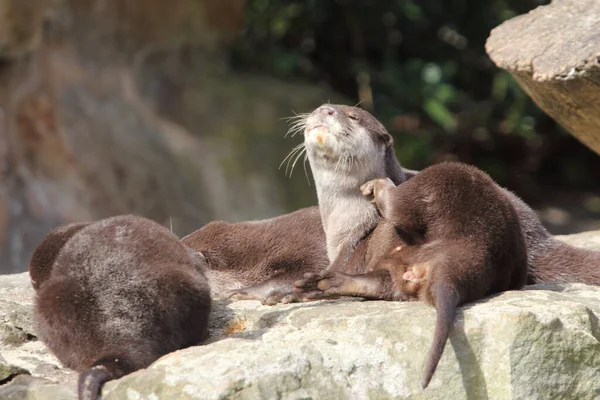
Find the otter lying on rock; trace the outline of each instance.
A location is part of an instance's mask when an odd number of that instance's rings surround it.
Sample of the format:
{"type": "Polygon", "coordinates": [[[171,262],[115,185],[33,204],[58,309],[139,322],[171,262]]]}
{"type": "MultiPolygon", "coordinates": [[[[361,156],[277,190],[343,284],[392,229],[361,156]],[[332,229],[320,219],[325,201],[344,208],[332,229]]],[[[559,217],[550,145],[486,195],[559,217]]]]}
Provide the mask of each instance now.
{"type": "Polygon", "coordinates": [[[210,289],[204,274],[205,262],[201,254],[195,253],[184,245],[167,229],[148,219],[129,215],[113,217],[96,222],[72,224],[56,228],[45,237],[33,254],[29,267],[32,285],[36,290],[34,316],[37,335],[64,365],[80,372],[78,387],[80,399],[97,399],[102,384],[147,366],[163,355],[199,343],[205,338],[211,305],[210,289]]]}
{"type": "MultiPolygon", "coordinates": [[[[328,142],[333,152],[323,159],[334,157],[337,162],[323,175],[332,195],[349,195],[354,199],[351,203],[359,206],[347,208],[351,214],[346,215],[346,209],[339,207],[327,221],[322,219],[323,207],[328,215],[332,196],[321,196],[318,207],[309,207],[271,219],[237,223],[213,222],[183,238],[185,244],[208,255],[207,271],[214,293],[223,298],[258,299],[265,304],[298,301],[298,296],[292,291],[293,281],[307,273],[321,272],[332,262],[365,258],[366,247],[360,244],[360,235],[374,229],[381,217],[370,207],[365,208],[358,187],[369,179],[362,177],[348,185],[343,182],[349,179],[345,171],[349,168],[374,178],[389,177],[396,185],[417,176],[418,172],[402,168],[394,155],[393,140],[380,122],[367,112],[359,108],[340,105],[326,104],[311,113],[298,115],[291,130],[303,130],[314,122],[317,115],[332,117],[322,121],[322,126],[334,132],[333,136],[316,135],[324,142],[328,142]],[[336,233],[341,239],[327,238],[323,229],[347,217],[346,221],[354,221],[336,233]],[[364,168],[372,163],[367,154],[373,155],[379,164],[377,174],[364,168]],[[327,243],[329,239],[343,246],[345,252],[340,260],[336,260],[339,250],[327,243]],[[344,145],[357,138],[352,149],[344,145]],[[351,133],[358,131],[367,134],[354,137],[351,133]],[[349,231],[357,228],[358,238],[349,231]],[[344,154],[333,154],[343,150],[344,154]]],[[[525,203],[510,191],[501,188],[511,201],[518,214],[526,240],[529,270],[527,283],[560,282],[576,282],[600,285],[600,252],[577,248],[557,240],[544,228],[535,212],[525,203]]],[[[294,156],[302,155],[302,145],[292,151],[294,156]]]]}
{"type": "MultiPolygon", "coordinates": [[[[474,167],[459,163],[441,163],[425,169],[414,178],[396,187],[392,182],[386,179],[377,179],[362,185],[363,194],[372,198],[383,220],[379,223],[389,227],[381,232],[387,233],[370,237],[378,249],[391,249],[386,252],[387,258],[362,275],[350,275],[339,272],[327,272],[317,278],[316,287],[322,297],[345,295],[385,299],[422,300],[434,306],[438,312],[433,344],[429,354],[422,386],[427,387],[442,354],[458,306],[503,291],[520,288],[526,284],[527,270],[526,247],[518,216],[510,200],[488,175],[474,167]],[[388,282],[382,282],[381,275],[371,273],[384,270],[389,273],[393,282],[392,291],[388,282]]],[[[298,288],[315,292],[314,281],[308,279],[297,282],[298,288]]]]}
{"type": "MultiPolygon", "coordinates": [[[[295,127],[304,130],[304,143],[315,181],[324,230],[326,234],[327,250],[331,265],[327,268],[331,271],[342,270],[354,274],[372,270],[385,252],[377,251],[374,244],[369,244],[368,238],[379,235],[387,229],[385,224],[379,227],[380,216],[368,201],[362,197],[359,187],[367,181],[378,178],[388,178],[396,185],[418,176],[418,172],[402,169],[394,155],[393,139],[381,124],[369,113],[359,108],[340,105],[325,104],[303,118],[302,123],[296,123],[295,127]]],[[[528,283],[551,282],[577,282],[600,285],[600,252],[576,248],[555,239],[542,225],[535,212],[514,194],[494,184],[510,201],[517,213],[525,238],[529,268],[528,283]]],[[[302,298],[307,299],[304,292],[302,298]]]]}
{"type": "Polygon", "coordinates": [[[509,197],[491,178],[477,168],[458,163],[443,163],[427,168],[408,181],[402,183],[403,176],[391,157],[392,138],[368,112],[351,107],[324,105],[308,117],[305,132],[305,143],[317,190],[331,264],[322,274],[310,273],[295,283],[297,299],[304,300],[336,296],[357,296],[374,299],[423,300],[435,306],[438,312],[434,342],[428,361],[423,386],[427,386],[441,356],[458,305],[505,290],[522,288],[527,278],[527,255],[524,236],[517,213],[509,197]],[[375,209],[364,196],[374,195],[375,209]],[[385,260],[389,252],[396,249],[393,259],[385,260]]]}
{"type": "Polygon", "coordinates": [[[273,305],[280,299],[293,293],[293,282],[309,272],[318,272],[324,270],[329,263],[324,245],[325,237],[318,207],[307,207],[282,216],[264,220],[235,223],[220,221],[212,222],[183,238],[182,242],[191,248],[202,253],[207,259],[207,275],[214,295],[226,299],[258,299],[264,304],[273,305]]]}

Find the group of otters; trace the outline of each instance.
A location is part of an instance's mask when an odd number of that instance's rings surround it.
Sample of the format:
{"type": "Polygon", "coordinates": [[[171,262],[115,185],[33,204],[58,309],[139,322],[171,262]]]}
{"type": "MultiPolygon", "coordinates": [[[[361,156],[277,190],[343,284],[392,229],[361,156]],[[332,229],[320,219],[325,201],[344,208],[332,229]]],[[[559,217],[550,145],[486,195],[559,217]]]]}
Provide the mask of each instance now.
{"type": "Polygon", "coordinates": [[[426,388],[440,359],[458,306],[502,291],[518,289],[528,283],[551,282],[578,282],[600,285],[600,252],[575,248],[554,239],[543,226],[533,210],[512,193],[497,185],[488,175],[472,166],[455,162],[438,163],[420,172],[402,169],[395,155],[392,137],[378,120],[363,109],[342,105],[323,104],[311,113],[300,115],[296,125],[304,134],[304,146],[314,178],[319,205],[267,220],[237,223],[212,222],[180,240],[170,230],[145,218],[128,215],[91,222],[69,224],[53,229],[34,252],[28,269],[35,292],[35,321],[38,335],[63,364],[80,372],[78,387],[80,399],[97,399],[103,383],[148,366],[162,355],[200,343],[206,337],[212,298],[257,299],[268,305],[346,296],[399,301],[421,300],[435,306],[437,317],[433,344],[429,352],[422,384],[426,388]]]}

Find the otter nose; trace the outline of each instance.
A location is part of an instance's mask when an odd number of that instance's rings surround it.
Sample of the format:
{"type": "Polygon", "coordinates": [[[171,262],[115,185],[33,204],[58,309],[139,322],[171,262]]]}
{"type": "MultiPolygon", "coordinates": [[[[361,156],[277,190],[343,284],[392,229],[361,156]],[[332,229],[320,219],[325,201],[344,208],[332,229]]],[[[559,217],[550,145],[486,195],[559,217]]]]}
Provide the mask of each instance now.
{"type": "Polygon", "coordinates": [[[324,115],[330,115],[330,116],[335,114],[335,109],[331,108],[333,107],[325,106],[321,106],[319,110],[320,113],[324,115]]]}

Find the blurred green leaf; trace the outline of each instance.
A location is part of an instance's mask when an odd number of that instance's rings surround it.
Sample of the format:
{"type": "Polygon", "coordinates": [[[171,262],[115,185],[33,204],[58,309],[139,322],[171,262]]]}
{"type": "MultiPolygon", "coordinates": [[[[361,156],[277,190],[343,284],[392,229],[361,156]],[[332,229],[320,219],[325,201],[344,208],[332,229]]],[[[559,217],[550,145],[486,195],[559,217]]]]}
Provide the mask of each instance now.
{"type": "Polygon", "coordinates": [[[425,102],[424,108],[429,117],[441,126],[448,132],[454,132],[456,127],[456,120],[454,116],[441,102],[436,99],[430,99],[425,102]]]}

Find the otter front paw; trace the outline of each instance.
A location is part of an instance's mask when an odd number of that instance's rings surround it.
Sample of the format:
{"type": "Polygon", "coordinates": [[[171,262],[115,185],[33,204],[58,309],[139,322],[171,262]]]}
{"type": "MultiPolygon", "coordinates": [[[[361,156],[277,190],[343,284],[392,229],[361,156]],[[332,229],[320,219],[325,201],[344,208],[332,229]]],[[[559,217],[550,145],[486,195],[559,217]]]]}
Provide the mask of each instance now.
{"type": "Polygon", "coordinates": [[[395,186],[393,182],[388,178],[378,178],[367,182],[360,187],[360,189],[363,195],[364,196],[371,200],[372,203],[375,203],[378,195],[382,190],[386,188],[395,186]]]}

